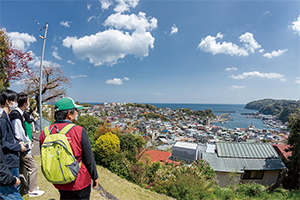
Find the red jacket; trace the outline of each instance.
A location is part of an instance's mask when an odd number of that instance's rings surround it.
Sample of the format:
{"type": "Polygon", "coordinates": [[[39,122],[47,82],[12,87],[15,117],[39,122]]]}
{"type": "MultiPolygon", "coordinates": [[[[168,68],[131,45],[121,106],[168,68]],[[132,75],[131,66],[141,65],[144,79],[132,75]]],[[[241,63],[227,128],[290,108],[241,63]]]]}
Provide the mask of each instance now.
{"type": "MultiPolygon", "coordinates": [[[[79,173],[75,181],[67,184],[53,184],[58,190],[75,191],[80,190],[85,188],[91,184],[91,179],[97,179],[98,175],[94,158],[89,139],[88,135],[86,131],[82,126],[76,125],[66,134],[68,140],[73,151],[73,153],[78,162],[82,162],[79,173]]],[[[56,122],[50,126],[50,131],[53,126],[57,126],[50,132],[55,135],[57,127],[60,130],[69,123],[72,123],[67,120],[56,122]]],[[[41,132],[40,139],[40,145],[42,145],[45,139],[44,131],[41,132]]]]}

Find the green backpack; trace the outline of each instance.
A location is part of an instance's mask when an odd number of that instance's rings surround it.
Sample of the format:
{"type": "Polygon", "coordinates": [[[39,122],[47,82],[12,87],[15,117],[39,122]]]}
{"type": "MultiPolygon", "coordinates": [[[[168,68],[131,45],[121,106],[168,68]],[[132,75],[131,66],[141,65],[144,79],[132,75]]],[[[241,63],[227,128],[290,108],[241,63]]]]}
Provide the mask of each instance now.
{"type": "Polygon", "coordinates": [[[44,129],[45,139],[41,147],[41,155],[42,171],[47,180],[52,183],[57,184],[64,184],[69,183],[75,180],[78,174],[80,169],[80,165],[74,156],[70,145],[66,136],[67,132],[76,124],[68,124],[59,131],[57,127],[57,134],[51,134],[52,129],[56,126],[53,126],[51,131],[49,125],[44,129]]]}

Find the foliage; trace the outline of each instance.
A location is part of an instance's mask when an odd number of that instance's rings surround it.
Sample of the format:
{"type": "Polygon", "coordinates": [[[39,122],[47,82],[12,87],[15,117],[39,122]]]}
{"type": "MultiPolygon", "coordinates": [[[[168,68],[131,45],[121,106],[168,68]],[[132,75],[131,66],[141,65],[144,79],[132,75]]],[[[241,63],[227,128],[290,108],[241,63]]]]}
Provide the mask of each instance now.
{"type": "Polygon", "coordinates": [[[95,144],[95,154],[96,160],[102,163],[106,166],[110,165],[109,164],[109,161],[117,155],[120,150],[120,141],[118,137],[114,134],[110,132],[100,136],[97,140],[95,144]]]}
{"type": "Polygon", "coordinates": [[[106,123],[104,124],[100,126],[99,126],[94,135],[94,139],[97,140],[100,136],[109,132],[110,132],[117,135],[117,136],[121,134],[122,130],[120,128],[116,127],[115,128],[111,127],[109,123],[106,123]]]}
{"type": "Polygon", "coordinates": [[[85,103],[84,102],[83,107],[92,107],[91,104],[87,103],[85,103]]]}
{"type": "MultiPolygon", "coordinates": [[[[65,95],[66,95],[66,90],[65,86],[70,86],[71,84],[69,80],[63,73],[61,70],[59,65],[53,63],[52,62],[50,66],[43,66],[43,71],[42,98],[42,103],[52,101],[52,102],[65,95]]],[[[32,70],[29,77],[25,79],[24,84],[25,82],[25,92],[29,94],[30,96],[34,96],[37,103],[38,101],[39,103],[39,85],[40,81],[39,70],[40,69],[36,68],[32,70]]],[[[38,109],[39,111],[39,104],[37,104],[38,109]]]]}
{"type": "Polygon", "coordinates": [[[246,104],[246,109],[250,109],[259,110],[259,113],[273,115],[278,117],[278,119],[284,122],[287,122],[290,114],[295,113],[296,113],[300,114],[300,101],[288,100],[277,100],[269,99],[265,99],[263,100],[253,101],[246,104]]]}
{"type": "Polygon", "coordinates": [[[16,81],[21,80],[26,77],[30,73],[28,63],[29,62],[33,59],[30,52],[25,52],[25,53],[20,50],[12,48],[12,46],[8,36],[5,29],[0,29],[0,81],[1,79],[0,86],[0,92],[6,89],[10,86],[10,82],[12,81],[16,81]]]}
{"type": "Polygon", "coordinates": [[[81,126],[85,128],[87,132],[90,139],[90,141],[93,148],[95,144],[95,142],[94,135],[97,130],[99,126],[103,125],[103,122],[101,121],[97,118],[90,115],[86,115],[82,116],[79,116],[77,121],[74,123],[81,126]]]}
{"type": "Polygon", "coordinates": [[[124,155],[130,162],[134,162],[134,164],[137,160],[137,156],[146,143],[144,139],[144,138],[139,135],[136,135],[129,133],[125,134],[121,134],[119,137],[120,141],[121,152],[122,151],[124,155]]]}
{"type": "Polygon", "coordinates": [[[292,114],[289,119],[288,129],[289,127],[290,129],[290,134],[288,138],[288,143],[290,146],[287,150],[292,152],[292,154],[289,158],[288,162],[287,163],[288,172],[288,176],[286,181],[289,188],[296,189],[300,189],[300,115],[294,114],[292,114]]]}
{"type": "Polygon", "coordinates": [[[215,173],[205,161],[201,161],[199,162],[195,162],[190,166],[181,165],[177,167],[170,165],[166,165],[157,171],[156,175],[157,175],[153,188],[157,192],[166,194],[173,197],[177,199],[201,199],[208,198],[213,193],[214,189],[216,183],[214,177],[215,179],[215,173]]]}
{"type": "Polygon", "coordinates": [[[191,116],[191,115],[203,118],[210,117],[210,118],[214,118],[216,117],[213,113],[212,109],[202,110],[195,111],[187,108],[183,108],[179,109],[175,109],[176,111],[180,111],[184,113],[187,113],[185,114],[191,116]]]}

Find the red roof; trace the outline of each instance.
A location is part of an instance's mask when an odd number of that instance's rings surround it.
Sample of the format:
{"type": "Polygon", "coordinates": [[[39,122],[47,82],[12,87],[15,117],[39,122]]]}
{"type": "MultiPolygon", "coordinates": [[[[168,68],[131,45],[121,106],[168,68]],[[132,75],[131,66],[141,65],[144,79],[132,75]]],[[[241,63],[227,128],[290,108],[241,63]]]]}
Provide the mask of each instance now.
{"type": "Polygon", "coordinates": [[[273,145],[273,146],[279,155],[282,156],[280,155],[285,156],[283,157],[287,160],[289,160],[288,157],[292,155],[292,151],[286,152],[285,149],[287,149],[291,146],[284,144],[275,144],[277,145],[273,145]]]}
{"type": "Polygon", "coordinates": [[[177,164],[180,163],[175,161],[169,160],[170,155],[171,157],[171,152],[167,152],[156,150],[149,150],[145,149],[140,153],[142,154],[141,159],[142,161],[146,161],[146,160],[150,159],[151,162],[156,162],[158,161],[162,163],[166,162],[171,163],[177,164]]]}

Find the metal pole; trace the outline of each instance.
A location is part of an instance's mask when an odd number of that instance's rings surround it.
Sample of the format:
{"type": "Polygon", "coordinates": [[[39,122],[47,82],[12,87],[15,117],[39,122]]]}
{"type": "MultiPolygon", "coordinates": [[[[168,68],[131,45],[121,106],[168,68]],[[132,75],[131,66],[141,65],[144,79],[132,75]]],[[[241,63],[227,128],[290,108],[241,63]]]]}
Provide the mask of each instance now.
{"type": "Polygon", "coordinates": [[[43,63],[44,51],[46,38],[48,26],[48,23],[46,23],[44,36],[45,37],[39,36],[43,41],[42,52],[41,56],[40,69],[40,76],[39,93],[39,108],[40,124],[40,133],[42,130],[42,77],[43,65],[42,65],[43,63]]]}

